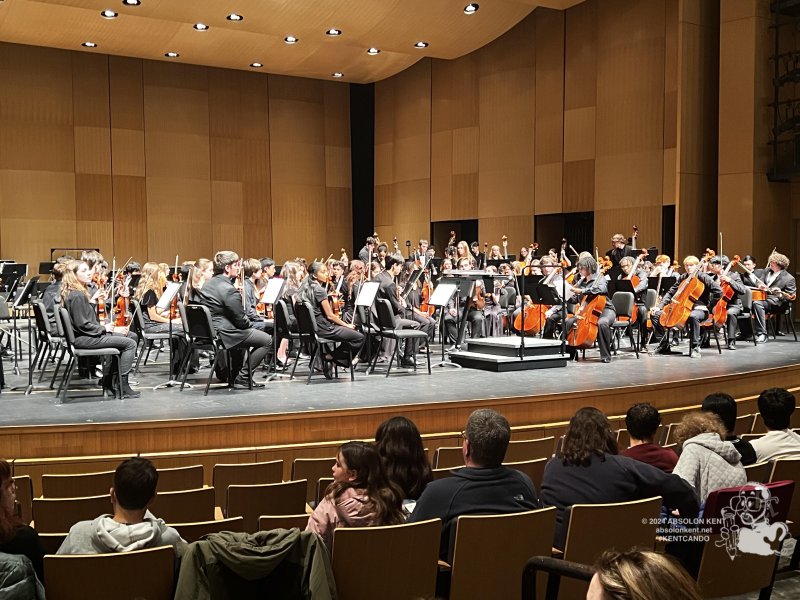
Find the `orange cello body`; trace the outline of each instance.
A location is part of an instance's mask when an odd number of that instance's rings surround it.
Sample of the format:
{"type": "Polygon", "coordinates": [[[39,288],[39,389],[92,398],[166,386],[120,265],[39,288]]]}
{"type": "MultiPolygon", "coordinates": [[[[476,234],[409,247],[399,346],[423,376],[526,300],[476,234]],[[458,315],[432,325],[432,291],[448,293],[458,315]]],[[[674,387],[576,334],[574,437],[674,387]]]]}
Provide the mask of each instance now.
{"type": "Polygon", "coordinates": [[[433,291],[433,287],[431,282],[426,278],[424,282],[421,293],[421,297],[420,312],[426,313],[432,317],[437,307],[429,304],[430,298],[433,291]]]}
{"type": "Polygon", "coordinates": [[[693,307],[703,293],[705,285],[698,277],[694,276],[687,279],[682,283],[674,296],[672,297],[669,305],[665,306],[662,314],[660,318],[660,325],[667,329],[674,327],[682,327],[686,322],[691,313],[693,307]]]}
{"type": "Polygon", "coordinates": [[[598,332],[598,321],[605,307],[607,298],[603,295],[589,299],[584,299],[575,314],[575,321],[567,336],[567,345],[576,348],[591,348],[596,340],[598,332]]]}
{"type": "Polygon", "coordinates": [[[516,331],[520,332],[529,333],[534,335],[540,333],[545,321],[545,312],[550,307],[539,304],[534,304],[531,302],[526,302],[525,307],[515,318],[513,326],[516,331]],[[523,323],[523,313],[526,315],[523,323]]]}

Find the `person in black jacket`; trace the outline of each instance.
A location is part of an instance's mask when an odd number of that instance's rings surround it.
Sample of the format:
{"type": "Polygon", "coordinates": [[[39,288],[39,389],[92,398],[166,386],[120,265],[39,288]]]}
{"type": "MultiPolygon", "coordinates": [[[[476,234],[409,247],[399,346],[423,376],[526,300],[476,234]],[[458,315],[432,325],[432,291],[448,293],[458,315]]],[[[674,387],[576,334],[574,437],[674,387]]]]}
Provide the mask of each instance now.
{"type": "Polygon", "coordinates": [[[63,277],[61,293],[61,303],[69,313],[75,336],[75,348],[86,349],[113,348],[119,350],[119,369],[122,376],[122,389],[119,389],[118,379],[112,369],[115,361],[109,360],[104,361],[104,375],[102,381],[104,392],[115,397],[130,398],[140,397],[140,393],[130,388],[128,377],[133,365],[137,343],[135,334],[129,332],[128,327],[115,327],[113,322],[100,323],[95,307],[91,302],[87,286],[91,283],[92,271],[87,262],[75,260],[69,263],[63,277]]]}
{"type": "Polygon", "coordinates": [[[565,518],[566,509],[575,504],[592,504],[625,502],[661,495],[666,507],[679,509],[681,518],[696,518],[699,508],[697,499],[690,485],[676,475],[668,474],[657,468],[634,459],[618,455],[616,439],[604,414],[593,406],[580,409],[572,418],[561,449],[546,465],[542,482],[542,498],[545,505],[557,507],[556,528],[554,546],[564,549],[568,524],[565,518]]]}
{"type": "Polygon", "coordinates": [[[43,566],[44,550],[38,534],[35,530],[22,522],[16,511],[16,487],[11,468],[8,462],[0,459],[0,553],[23,555],[29,558],[40,581],[44,583],[43,566]]]}
{"type": "Polygon", "coordinates": [[[722,288],[723,283],[729,285],[732,293],[731,299],[727,300],[727,313],[726,324],[727,346],[728,350],[736,350],[735,342],[738,318],[743,309],[740,297],[746,293],[746,287],[739,274],[731,270],[726,273],[724,272],[730,263],[729,257],[723,255],[718,255],[709,260],[709,271],[722,288]]]}
{"type": "MultiPolygon", "coordinates": [[[[241,270],[241,262],[238,255],[231,251],[219,251],[214,258],[214,266],[215,276],[194,293],[195,300],[209,309],[215,329],[226,349],[231,350],[231,362],[227,374],[221,371],[217,373],[218,377],[229,381],[232,377],[235,386],[246,387],[248,383],[247,377],[240,373],[244,360],[244,350],[250,347],[250,366],[252,373],[256,370],[272,347],[272,339],[270,335],[252,327],[245,314],[241,292],[234,287],[233,281],[238,277],[241,270]]],[[[261,383],[252,382],[253,387],[264,387],[261,383]]]]}
{"type": "Polygon", "coordinates": [[[725,426],[727,431],[727,435],[723,440],[732,442],[734,446],[741,456],[741,463],[745,466],[753,464],[757,462],[756,452],[749,441],[738,438],[734,432],[736,423],[737,413],[737,406],[735,400],[729,394],[718,392],[706,396],[702,403],[701,410],[705,412],[712,412],[719,416],[725,426]]]}
{"type": "Polygon", "coordinates": [[[510,438],[510,427],[507,419],[492,409],[479,409],[470,414],[463,434],[462,449],[466,467],[452,471],[452,476],[431,482],[424,489],[407,522],[412,523],[440,517],[443,523],[440,545],[440,557],[447,561],[457,516],[475,514],[505,514],[521,512],[540,508],[540,502],[534,485],[528,476],[519,471],[502,465],[510,438]]]}
{"type": "MultiPolygon", "coordinates": [[[[385,270],[377,274],[375,281],[379,282],[378,298],[388,300],[391,305],[396,329],[420,329],[420,323],[400,317],[406,305],[405,300],[400,297],[395,279],[403,269],[404,259],[399,255],[388,254],[385,258],[385,270]]],[[[415,340],[406,340],[404,352],[400,365],[404,367],[414,367],[412,356],[414,351],[414,345],[419,343],[415,340]]],[[[384,348],[384,355],[389,354],[390,345],[392,341],[387,339],[384,348]]],[[[378,322],[376,316],[373,322],[378,322]]]]}

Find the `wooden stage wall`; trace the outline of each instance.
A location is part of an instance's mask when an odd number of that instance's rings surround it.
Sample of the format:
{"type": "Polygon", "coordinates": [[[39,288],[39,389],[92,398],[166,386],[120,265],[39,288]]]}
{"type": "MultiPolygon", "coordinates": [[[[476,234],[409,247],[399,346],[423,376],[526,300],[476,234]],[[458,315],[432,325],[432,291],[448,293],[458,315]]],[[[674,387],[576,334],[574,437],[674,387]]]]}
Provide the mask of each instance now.
{"type": "Polygon", "coordinates": [[[247,257],[272,256],[280,261],[299,256],[322,256],[351,245],[351,183],[348,84],[0,43],[0,257],[34,265],[49,259],[50,247],[99,247],[107,259],[173,262],[177,253],[182,259],[209,258],[219,249],[233,249],[247,257]]]}

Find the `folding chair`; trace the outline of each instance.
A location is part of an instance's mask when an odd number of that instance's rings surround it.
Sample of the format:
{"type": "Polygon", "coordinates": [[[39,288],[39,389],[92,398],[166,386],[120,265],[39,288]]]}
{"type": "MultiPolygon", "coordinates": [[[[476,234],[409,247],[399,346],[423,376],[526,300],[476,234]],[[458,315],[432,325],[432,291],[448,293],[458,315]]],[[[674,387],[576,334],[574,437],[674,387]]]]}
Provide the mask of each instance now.
{"type": "MultiPolygon", "coordinates": [[[[395,341],[393,352],[388,364],[386,375],[388,378],[395,358],[400,365],[400,342],[402,341],[408,344],[413,344],[413,353],[414,371],[416,371],[416,347],[415,340],[427,343],[428,336],[425,332],[417,329],[395,329],[394,316],[389,300],[379,298],[376,302],[376,307],[378,319],[378,324],[381,336],[395,341]]],[[[426,353],[428,372],[431,375],[430,356],[430,352],[426,353]]],[[[378,357],[377,353],[370,370],[374,369],[375,363],[378,357]]]]}

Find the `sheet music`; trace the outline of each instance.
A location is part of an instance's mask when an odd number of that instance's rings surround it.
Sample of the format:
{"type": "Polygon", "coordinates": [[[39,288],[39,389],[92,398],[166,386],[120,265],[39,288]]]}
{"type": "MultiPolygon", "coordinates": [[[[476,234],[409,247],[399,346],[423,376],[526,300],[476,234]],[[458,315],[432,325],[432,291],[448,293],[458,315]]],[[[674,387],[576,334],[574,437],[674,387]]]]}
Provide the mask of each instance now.
{"type": "Polygon", "coordinates": [[[162,312],[166,312],[175,296],[179,291],[182,284],[179,282],[168,282],[166,287],[156,306],[156,308],[162,312]]]}
{"type": "Polygon", "coordinates": [[[260,301],[265,304],[275,304],[278,300],[283,290],[285,282],[285,279],[278,277],[271,277],[268,281],[261,294],[260,301]]]}

